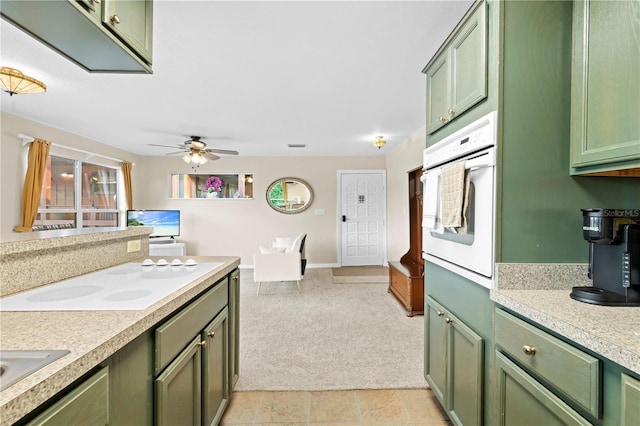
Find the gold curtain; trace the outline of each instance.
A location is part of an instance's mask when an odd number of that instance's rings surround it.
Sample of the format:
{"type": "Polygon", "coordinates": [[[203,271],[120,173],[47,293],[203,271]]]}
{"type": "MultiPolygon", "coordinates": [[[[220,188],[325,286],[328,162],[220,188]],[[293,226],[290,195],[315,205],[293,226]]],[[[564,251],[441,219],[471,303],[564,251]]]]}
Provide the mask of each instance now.
{"type": "Polygon", "coordinates": [[[123,174],[124,179],[124,183],[125,195],[128,209],[133,209],[132,194],[132,179],[131,177],[132,163],[123,161],[121,165],[121,169],[123,174]]]}
{"type": "Polygon", "coordinates": [[[25,178],[23,191],[21,224],[13,229],[17,232],[27,232],[31,231],[36,218],[41,196],[43,182],[50,146],[48,141],[40,139],[35,139],[31,144],[29,148],[28,168],[25,178]]]}

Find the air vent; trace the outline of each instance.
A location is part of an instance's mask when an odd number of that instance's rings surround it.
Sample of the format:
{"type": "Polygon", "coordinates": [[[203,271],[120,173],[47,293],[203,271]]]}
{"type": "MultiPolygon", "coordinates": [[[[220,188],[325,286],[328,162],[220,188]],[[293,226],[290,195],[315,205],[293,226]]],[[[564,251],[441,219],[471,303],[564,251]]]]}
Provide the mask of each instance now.
{"type": "Polygon", "coordinates": [[[306,144],[288,144],[288,147],[291,148],[306,148],[306,144]]]}

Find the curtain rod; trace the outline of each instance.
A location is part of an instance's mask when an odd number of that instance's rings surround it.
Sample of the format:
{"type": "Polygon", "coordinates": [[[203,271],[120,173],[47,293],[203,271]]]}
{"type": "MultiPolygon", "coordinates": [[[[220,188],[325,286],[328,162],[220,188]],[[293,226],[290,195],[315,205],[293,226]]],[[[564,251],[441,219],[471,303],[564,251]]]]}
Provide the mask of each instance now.
{"type": "MultiPolygon", "coordinates": [[[[123,160],[112,157],[103,155],[72,147],[63,145],[57,143],[49,142],[54,146],[65,149],[86,154],[85,160],[95,156],[114,161],[118,162],[122,162],[126,160],[123,160]]],[[[22,145],[24,146],[36,140],[33,137],[20,133],[16,136],[22,140],[22,145]]],[[[136,165],[133,162],[132,165],[136,165]]]]}

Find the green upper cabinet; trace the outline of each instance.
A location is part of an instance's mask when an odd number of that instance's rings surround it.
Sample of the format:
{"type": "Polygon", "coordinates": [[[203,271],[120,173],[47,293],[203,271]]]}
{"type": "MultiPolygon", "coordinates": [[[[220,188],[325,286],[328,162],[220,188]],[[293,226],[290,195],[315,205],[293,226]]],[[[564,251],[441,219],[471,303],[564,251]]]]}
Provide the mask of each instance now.
{"type": "Polygon", "coordinates": [[[461,25],[449,38],[423,70],[427,78],[427,133],[431,133],[443,126],[487,96],[487,38],[486,3],[482,1],[476,3],[463,20],[461,25]]]}
{"type": "Polygon", "coordinates": [[[640,1],[607,1],[579,0],[574,3],[573,24],[572,100],[571,109],[571,174],[599,173],[620,170],[628,171],[612,174],[640,174],[640,1]]]}
{"type": "Polygon", "coordinates": [[[152,0],[103,0],[29,1],[2,0],[0,4],[0,15],[5,19],[86,70],[90,72],[131,73],[152,73],[152,0]]]}
{"type": "Polygon", "coordinates": [[[152,22],[153,6],[151,1],[112,0],[104,1],[104,11],[102,17],[102,21],[104,25],[133,49],[144,60],[150,64],[152,61],[152,22]]]}

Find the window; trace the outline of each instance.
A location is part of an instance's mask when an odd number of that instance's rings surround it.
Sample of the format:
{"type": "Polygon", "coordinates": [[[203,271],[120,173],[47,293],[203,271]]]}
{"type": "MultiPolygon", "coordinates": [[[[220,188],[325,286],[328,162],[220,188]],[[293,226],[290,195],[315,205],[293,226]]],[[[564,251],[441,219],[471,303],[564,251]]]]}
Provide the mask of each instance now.
{"type": "Polygon", "coordinates": [[[51,155],[48,157],[39,209],[34,225],[45,225],[61,227],[85,228],[92,227],[116,227],[119,223],[118,199],[120,174],[119,169],[51,155]]]}
{"type": "Polygon", "coordinates": [[[253,198],[253,176],[250,174],[172,174],[170,178],[170,198],[207,198],[208,192],[204,189],[206,182],[209,177],[216,176],[221,179],[222,183],[221,191],[216,198],[227,198],[238,199],[253,198]]]}

